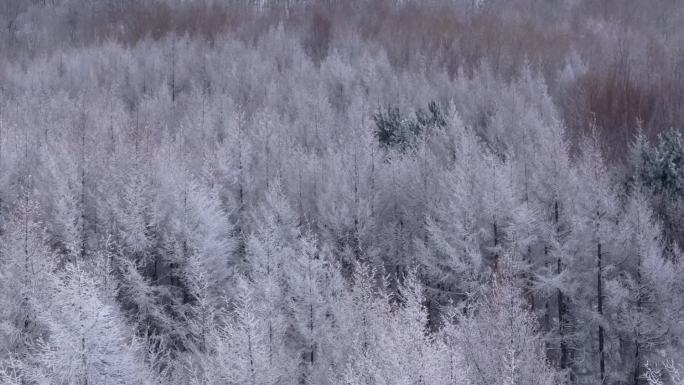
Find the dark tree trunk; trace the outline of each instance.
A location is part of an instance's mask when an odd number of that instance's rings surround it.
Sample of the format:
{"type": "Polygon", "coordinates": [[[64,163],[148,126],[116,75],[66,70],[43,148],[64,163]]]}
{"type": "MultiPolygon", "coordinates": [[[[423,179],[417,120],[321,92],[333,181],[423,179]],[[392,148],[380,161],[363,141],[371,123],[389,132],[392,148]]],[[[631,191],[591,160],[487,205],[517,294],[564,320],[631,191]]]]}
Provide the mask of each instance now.
{"type": "Polygon", "coordinates": [[[493,265],[494,263],[494,269],[493,274],[498,277],[499,268],[499,264],[498,243],[498,228],[496,220],[496,218],[494,218],[493,227],[493,239],[495,251],[493,265]]]}
{"type": "MultiPolygon", "coordinates": [[[[564,333],[565,314],[566,310],[564,300],[564,296],[561,289],[557,289],[557,296],[558,320],[558,329],[560,344],[560,350],[559,365],[561,369],[567,368],[568,362],[568,353],[567,344],[565,340],[564,333]]],[[[556,235],[558,236],[560,232],[559,223],[559,206],[558,201],[554,201],[554,222],[556,229],[556,235]]],[[[557,275],[562,274],[562,262],[559,252],[556,262],[557,266],[557,275]]]]}
{"type": "MultiPolygon", "coordinates": [[[[597,246],[597,265],[598,269],[597,274],[597,308],[599,316],[603,316],[603,307],[602,284],[602,260],[601,243],[599,242],[597,246]]],[[[603,326],[599,323],[598,336],[599,362],[600,368],[600,380],[602,384],[605,379],[605,369],[604,346],[604,333],[603,326]]]]}
{"type": "Polygon", "coordinates": [[[633,384],[636,385],[640,384],[639,383],[640,375],[639,365],[640,367],[639,356],[640,352],[639,351],[639,344],[638,337],[635,341],[634,370],[633,384]]]}
{"type": "Polygon", "coordinates": [[[86,249],[86,228],[85,205],[85,191],[86,187],[85,182],[85,148],[86,126],[86,118],[85,113],[82,117],[81,147],[80,187],[81,187],[80,196],[80,216],[81,226],[80,230],[81,234],[80,256],[81,260],[85,259],[86,249]]]}

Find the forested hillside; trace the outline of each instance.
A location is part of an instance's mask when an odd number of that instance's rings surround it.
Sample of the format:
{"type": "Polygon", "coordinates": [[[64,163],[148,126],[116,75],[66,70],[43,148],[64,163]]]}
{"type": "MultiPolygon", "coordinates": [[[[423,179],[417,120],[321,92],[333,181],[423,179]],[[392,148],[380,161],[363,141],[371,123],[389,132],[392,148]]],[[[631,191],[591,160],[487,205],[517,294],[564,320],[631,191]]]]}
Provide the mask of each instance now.
{"type": "Polygon", "coordinates": [[[351,0],[345,1],[297,0],[0,0],[0,384],[100,385],[109,384],[514,385],[597,384],[684,384],[684,228],[684,28],[684,6],[679,0],[351,0]]]}

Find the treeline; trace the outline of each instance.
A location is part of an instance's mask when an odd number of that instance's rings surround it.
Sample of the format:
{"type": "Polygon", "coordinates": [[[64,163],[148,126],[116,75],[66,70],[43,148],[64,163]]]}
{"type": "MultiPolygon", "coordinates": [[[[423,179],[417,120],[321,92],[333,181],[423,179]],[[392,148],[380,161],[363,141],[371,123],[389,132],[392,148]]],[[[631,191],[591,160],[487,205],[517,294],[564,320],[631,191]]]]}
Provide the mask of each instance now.
{"type": "Polygon", "coordinates": [[[520,71],[526,64],[543,74],[561,114],[573,137],[587,133],[587,126],[596,125],[607,146],[607,155],[612,159],[624,160],[628,143],[638,120],[649,139],[666,129],[679,127],[683,119],[684,71],[683,38],[680,26],[684,21],[684,11],[677,0],[658,0],[646,3],[638,0],[581,1],[493,0],[431,0],[427,1],[359,0],[341,2],[296,0],[192,1],[159,0],[141,1],[113,0],[84,3],[77,0],[18,1],[6,0],[0,16],[5,27],[0,48],[6,58],[50,52],[60,48],[89,46],[114,41],[129,46],[148,39],[156,40],[171,36],[185,36],[211,42],[225,34],[249,44],[258,41],[265,32],[280,25],[296,36],[309,56],[317,63],[334,50],[355,41],[383,48],[391,65],[399,70],[418,71],[445,70],[453,79],[461,70],[470,75],[485,63],[497,75],[508,80],[520,75],[520,71]]]}
{"type": "MultiPolygon", "coordinates": [[[[600,112],[581,108],[585,95],[574,87],[601,71],[618,76],[587,53],[599,46],[607,53],[626,14],[607,8],[603,14],[583,3],[470,2],[466,3],[167,3],[114,1],[89,4],[50,2],[4,4],[10,27],[3,34],[0,77],[0,380],[10,384],[298,384],[560,384],[636,384],[660,381],[652,368],[671,359],[681,363],[684,293],[681,258],[684,140],[675,129],[651,135],[660,123],[616,107],[629,134],[626,148],[611,138],[618,128],[604,128],[600,112]],[[551,31],[561,31],[569,47],[555,54],[538,44],[530,36],[505,33],[479,46],[458,31],[500,31],[507,26],[541,31],[538,39],[556,41],[551,31]],[[578,30],[593,31],[591,46],[571,37],[578,30]],[[561,12],[597,17],[560,23],[561,12]],[[147,26],[126,12],[149,10],[147,26]],[[468,60],[466,45],[477,52],[468,60]]],[[[678,15],[676,6],[663,0],[643,12],[667,9],[665,26],[678,15]]],[[[634,28],[655,28],[634,12],[634,28]]],[[[670,25],[664,45],[675,40],[679,29],[670,25]]],[[[659,90],[654,95],[676,105],[672,95],[659,90]]]]}

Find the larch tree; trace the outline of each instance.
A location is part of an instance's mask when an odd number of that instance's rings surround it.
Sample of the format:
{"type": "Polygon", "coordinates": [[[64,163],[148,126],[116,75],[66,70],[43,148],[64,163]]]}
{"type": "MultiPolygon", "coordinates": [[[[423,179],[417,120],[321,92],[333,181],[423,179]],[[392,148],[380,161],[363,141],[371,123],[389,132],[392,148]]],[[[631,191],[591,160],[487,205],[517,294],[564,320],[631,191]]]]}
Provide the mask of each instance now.
{"type": "Polygon", "coordinates": [[[596,138],[588,138],[583,141],[582,151],[576,167],[576,186],[581,188],[575,190],[575,225],[578,229],[575,252],[584,256],[583,261],[593,268],[585,268],[575,273],[583,275],[585,287],[578,290],[578,300],[584,301],[584,306],[589,306],[586,312],[587,319],[594,327],[595,332],[583,333],[582,338],[595,339],[591,346],[596,348],[595,353],[597,365],[596,372],[599,382],[608,381],[607,356],[607,331],[609,326],[604,304],[606,299],[605,285],[608,273],[613,270],[616,244],[622,240],[615,236],[618,222],[618,203],[615,189],[596,138]]]}
{"type": "Polygon", "coordinates": [[[494,282],[490,289],[482,290],[478,299],[469,305],[466,313],[449,322],[458,322],[458,326],[449,323],[448,330],[451,337],[448,341],[457,345],[462,350],[464,375],[470,383],[479,384],[556,384],[563,383],[565,373],[552,367],[546,357],[544,342],[539,331],[537,320],[529,311],[529,307],[516,281],[517,274],[515,264],[511,263],[510,256],[506,255],[503,260],[500,279],[494,282]]]}
{"type": "Polygon", "coordinates": [[[658,351],[670,335],[668,312],[656,304],[668,301],[669,296],[676,292],[673,285],[676,278],[676,271],[671,262],[666,258],[663,234],[650,206],[647,199],[647,193],[639,189],[632,192],[627,198],[621,220],[624,243],[622,252],[625,257],[621,262],[622,272],[609,283],[608,304],[617,315],[617,323],[616,328],[622,339],[632,342],[629,351],[633,353],[631,369],[622,374],[625,380],[636,385],[643,381],[645,366],[649,361],[658,360],[658,351]]]}
{"type": "Polygon", "coordinates": [[[5,222],[6,228],[1,237],[2,260],[0,260],[0,284],[2,288],[0,298],[2,305],[2,330],[1,334],[2,346],[6,347],[1,359],[16,359],[30,367],[31,359],[36,350],[36,342],[47,330],[42,318],[45,304],[52,300],[51,291],[56,283],[54,272],[58,264],[58,258],[48,245],[48,236],[39,217],[40,207],[24,188],[21,197],[5,222]]]}
{"type": "Polygon", "coordinates": [[[275,353],[273,349],[281,349],[281,345],[273,347],[274,326],[268,324],[271,320],[263,317],[263,313],[255,307],[255,301],[259,300],[254,296],[251,287],[244,280],[237,284],[238,293],[234,309],[227,319],[225,326],[221,328],[219,337],[218,356],[224,370],[219,379],[229,384],[267,385],[293,381],[291,374],[294,369],[291,365],[292,359],[285,360],[287,356],[275,353]]]}
{"type": "Polygon", "coordinates": [[[98,284],[84,267],[82,261],[66,265],[52,294],[58,299],[47,306],[41,317],[48,330],[48,336],[38,342],[38,349],[36,371],[29,376],[40,382],[79,384],[85,385],[99,383],[124,384],[136,383],[145,384],[150,380],[150,375],[141,360],[141,351],[124,318],[113,301],[112,293],[107,297],[99,291],[98,284]]]}

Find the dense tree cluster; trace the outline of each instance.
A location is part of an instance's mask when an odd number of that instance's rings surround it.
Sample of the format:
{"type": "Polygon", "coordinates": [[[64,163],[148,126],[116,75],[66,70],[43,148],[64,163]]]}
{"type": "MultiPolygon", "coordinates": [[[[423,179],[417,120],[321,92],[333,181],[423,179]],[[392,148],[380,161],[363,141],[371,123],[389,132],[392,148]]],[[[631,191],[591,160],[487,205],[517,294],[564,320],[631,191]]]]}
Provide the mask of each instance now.
{"type": "Polygon", "coordinates": [[[419,108],[415,113],[415,120],[403,117],[397,107],[388,106],[386,113],[382,111],[377,112],[373,116],[376,125],[375,134],[379,143],[385,147],[398,147],[405,149],[413,145],[418,138],[424,135],[429,135],[431,131],[437,128],[442,128],[446,126],[446,120],[436,102],[432,101],[428,106],[429,112],[425,112],[419,108]]]}
{"type": "MultiPolygon", "coordinates": [[[[461,64],[420,51],[403,59],[396,44],[412,47],[416,40],[385,42],[383,25],[373,29],[362,10],[306,1],[177,2],[173,1],[102,1],[82,6],[73,0],[4,3],[0,75],[0,384],[511,384],[642,384],[681,383],[684,328],[684,267],[681,256],[684,173],[684,141],[677,131],[666,131],[656,138],[635,136],[625,163],[615,161],[602,127],[614,114],[572,121],[566,101],[573,99],[585,64],[577,52],[556,59],[564,69],[556,73],[550,60],[534,63],[503,50],[480,55],[463,40],[461,64]],[[143,33],[136,28],[134,9],[157,29],[143,33]],[[356,18],[345,28],[332,15],[353,11],[356,18]]],[[[505,5],[486,1],[368,2],[369,16],[383,12],[410,25],[437,10],[463,18],[462,30],[478,34],[497,8],[513,23],[526,1],[505,5]]],[[[623,17],[607,14],[582,26],[612,42],[623,17]]],[[[663,14],[663,35],[680,38],[663,14]]],[[[558,3],[560,10],[587,5],[582,0],[558,3]]],[[[643,122],[655,130],[662,121],[643,122]]],[[[430,47],[433,34],[422,41],[430,47]]]]}

